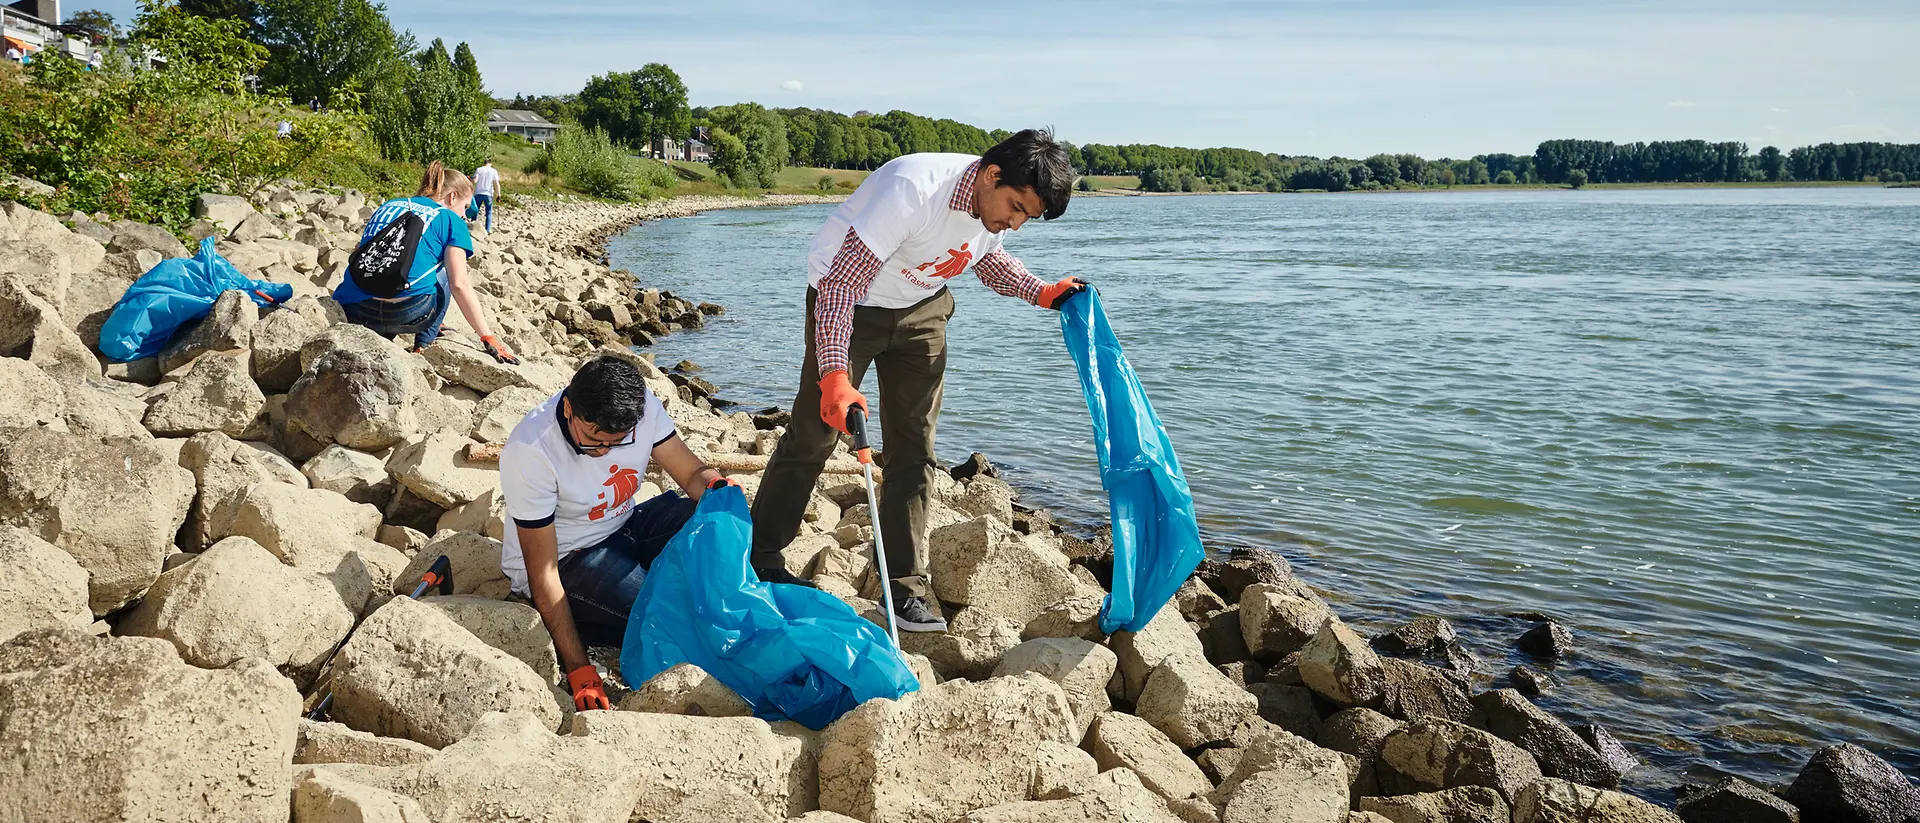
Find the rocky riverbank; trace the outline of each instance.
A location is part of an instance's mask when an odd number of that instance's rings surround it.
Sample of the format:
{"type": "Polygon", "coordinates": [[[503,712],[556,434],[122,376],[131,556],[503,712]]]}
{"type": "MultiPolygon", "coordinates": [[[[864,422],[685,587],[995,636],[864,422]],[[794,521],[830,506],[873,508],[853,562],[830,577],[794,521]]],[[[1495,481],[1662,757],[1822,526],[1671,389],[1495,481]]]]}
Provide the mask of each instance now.
{"type": "MultiPolygon", "coordinates": [[[[641,220],[772,201],[702,200],[623,206],[538,200],[503,212],[492,235],[476,234],[475,281],[490,320],[526,363],[495,364],[453,312],[448,335],[420,354],[347,323],[328,295],[372,206],[357,194],[276,189],[254,200],[208,196],[196,233],[219,234],[221,253],[251,275],[294,285],[295,299],[264,311],[235,291],[153,360],[105,366],[94,352],[105,313],[138,274],[187,248],[154,227],[0,207],[0,513],[0,820],[593,821],[1144,821],[1324,823],[1854,820],[1899,823],[1920,815],[1920,794],[1887,764],[1852,746],[1823,750],[1780,796],[1733,780],[1688,795],[1677,814],[1615,791],[1633,757],[1600,727],[1570,728],[1513,689],[1488,690],[1445,623],[1429,618],[1369,641],[1353,631],[1274,554],[1248,550],[1209,560],[1143,632],[1103,636],[1096,627],[1111,550],[1063,536],[977,460],[940,479],[930,517],[933,579],[953,630],[901,636],[924,688],[900,701],[873,700],[821,731],[751,718],[743,701],[696,668],[675,668],[618,696],[618,710],[574,713],[538,614],[508,598],[498,559],[505,518],[489,449],[589,356],[620,356],[639,367],[691,446],[754,491],[780,417],[715,411],[705,381],[661,370],[628,346],[699,325],[721,308],[646,288],[602,263],[604,238],[641,220]],[[400,597],[440,555],[453,564],[452,596],[400,597]],[[302,718],[326,691],[334,696],[327,722],[302,718]]],[[[786,567],[878,619],[869,516],[857,478],[828,473],[815,491],[801,538],[785,551],[786,567]]],[[[1545,623],[1521,641],[1532,654],[1569,654],[1572,634],[1545,623]]]]}

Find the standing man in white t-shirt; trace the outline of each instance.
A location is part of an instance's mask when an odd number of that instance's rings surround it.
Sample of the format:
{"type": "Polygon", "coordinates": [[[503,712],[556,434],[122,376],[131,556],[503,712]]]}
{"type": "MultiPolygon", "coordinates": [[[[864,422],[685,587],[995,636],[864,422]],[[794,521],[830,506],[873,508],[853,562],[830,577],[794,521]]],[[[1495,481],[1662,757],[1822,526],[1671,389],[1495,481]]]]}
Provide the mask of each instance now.
{"type": "Polygon", "coordinates": [[[870,408],[857,388],[870,364],[876,368],[881,388],[879,415],[886,463],[877,522],[886,550],[898,628],[907,631],[944,631],[947,626],[930,588],[927,564],[927,504],[935,470],[934,431],[942,400],[947,322],[955,304],[946,284],[970,268],[993,291],[1052,309],[1086,284],[1072,276],[1047,286],[1001,247],[1002,236],[1035,217],[1056,218],[1066,210],[1075,176],[1066,149],[1044,130],[1024,130],[990,149],[984,156],[924,153],[898,157],[870,175],[814,236],[809,254],[808,328],[803,371],[789,426],[770,460],[754,502],[754,566],[763,580],[793,582],[777,555],[796,535],[815,483],[853,407],[870,408]]]}
{"type": "Polygon", "coordinates": [[[723,477],[691,452],[633,364],[601,356],[581,366],[566,388],[526,415],[511,433],[500,457],[500,480],[510,523],[500,561],[514,593],[531,599],[549,631],[579,710],[610,709],[602,680],[586,655],[586,642],[617,647],[623,639],[628,615],[651,563],[692,514],[706,489],[738,483],[723,477]],[[687,495],[666,492],[641,503],[634,501],[650,460],[657,461],[687,495]]]}
{"type": "Polygon", "coordinates": [[[485,212],[484,229],[491,232],[492,204],[497,194],[500,180],[498,171],[494,167],[492,161],[488,160],[474,173],[473,180],[475,187],[475,207],[485,212]]]}

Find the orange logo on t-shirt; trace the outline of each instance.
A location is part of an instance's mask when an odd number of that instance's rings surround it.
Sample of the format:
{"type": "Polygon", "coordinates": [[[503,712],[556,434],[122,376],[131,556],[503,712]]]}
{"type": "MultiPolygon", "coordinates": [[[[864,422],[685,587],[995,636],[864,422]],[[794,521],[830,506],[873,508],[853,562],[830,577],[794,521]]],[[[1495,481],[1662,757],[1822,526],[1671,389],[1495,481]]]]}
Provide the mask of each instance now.
{"type": "Polygon", "coordinates": [[[933,277],[944,281],[963,274],[971,262],[973,256],[968,243],[963,243],[959,249],[948,249],[946,258],[920,264],[910,271],[904,269],[900,272],[907,277],[910,281],[923,288],[936,288],[938,284],[925,281],[916,275],[931,268],[933,277]]]}
{"type": "Polygon", "coordinates": [[[589,511],[589,519],[596,521],[605,517],[609,509],[617,511],[635,496],[641,483],[639,473],[634,469],[611,465],[610,470],[610,478],[602,484],[612,489],[614,499],[607,501],[607,493],[602,493],[598,496],[604,501],[589,511]]]}

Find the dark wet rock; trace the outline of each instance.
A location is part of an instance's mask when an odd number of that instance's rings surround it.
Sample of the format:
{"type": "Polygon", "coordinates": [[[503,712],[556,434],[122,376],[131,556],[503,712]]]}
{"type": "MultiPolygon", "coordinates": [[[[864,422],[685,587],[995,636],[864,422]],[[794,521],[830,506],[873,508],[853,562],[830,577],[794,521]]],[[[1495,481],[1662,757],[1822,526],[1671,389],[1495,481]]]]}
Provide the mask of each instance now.
{"type": "Polygon", "coordinates": [[[1581,724],[1573,727],[1574,731],[1608,763],[1610,767],[1623,775],[1632,771],[1640,766],[1641,762],[1625,745],[1618,740],[1603,726],[1595,724],[1581,724]]]}
{"type": "Polygon", "coordinates": [[[1511,804],[1522,791],[1543,777],[1537,763],[1526,751],[1487,732],[1453,721],[1431,717],[1410,723],[1388,734],[1382,745],[1377,766],[1380,789],[1387,794],[1413,794],[1476,785],[1494,789],[1511,804]]]}
{"type": "Polygon", "coordinates": [[[1029,535],[1046,535],[1060,533],[1060,529],[1054,522],[1052,513],[1044,509],[1033,510],[1016,503],[1014,503],[1012,526],[1016,532],[1029,535]]]}
{"type": "Polygon", "coordinates": [[[1382,658],[1381,662],[1385,669],[1385,686],[1378,708],[1387,715],[1409,721],[1419,720],[1424,717],[1439,717],[1457,721],[1476,728],[1485,728],[1486,718],[1470,697],[1466,687],[1446,672],[1420,663],[1392,658],[1382,658]]]}
{"type": "Polygon", "coordinates": [[[712,398],[717,392],[717,387],[709,381],[699,377],[674,372],[670,372],[667,376],[676,386],[690,389],[697,398],[712,398]]]}
{"type": "Polygon", "coordinates": [[[1509,674],[1509,680],[1514,688],[1527,695],[1537,695],[1549,690],[1555,685],[1548,675],[1523,665],[1515,667],[1509,674]]]}
{"type": "Polygon", "coordinates": [[[791,421],[791,414],[774,406],[754,413],[752,417],[755,428],[759,431],[768,431],[787,426],[791,421]]]}
{"type": "Polygon", "coordinates": [[[703,328],[705,324],[705,315],[696,310],[689,310],[676,317],[673,321],[686,329],[695,330],[703,328]]]}
{"type": "Polygon", "coordinates": [[[1799,812],[1794,806],[1756,786],[1734,777],[1727,777],[1712,785],[1694,791],[1679,801],[1676,811],[1681,819],[1687,823],[1798,823],[1801,819],[1799,812]]]}
{"type": "Polygon", "coordinates": [[[1260,718],[1297,736],[1311,740],[1318,735],[1321,722],[1312,691],[1302,686],[1289,686],[1270,683],[1256,682],[1244,687],[1258,699],[1257,712],[1260,718]]]}
{"type": "Polygon", "coordinates": [[[709,302],[700,302],[696,308],[701,314],[711,316],[718,316],[725,314],[725,308],[721,305],[709,302]]]}
{"type": "Polygon", "coordinates": [[[1285,558],[1275,552],[1245,547],[1238,547],[1231,550],[1227,559],[1210,557],[1202,561],[1197,573],[1210,587],[1230,604],[1237,604],[1244,589],[1256,583],[1267,583],[1277,586],[1298,585],[1285,558]]]}
{"type": "Polygon", "coordinates": [[[636,325],[624,330],[628,343],[634,346],[645,347],[654,345],[655,340],[653,336],[636,325]]]}
{"type": "Polygon", "coordinates": [[[1226,608],[1205,616],[1197,625],[1197,631],[1208,661],[1218,665],[1240,662],[1253,658],[1244,641],[1240,613],[1237,609],[1226,608]]]}
{"type": "Polygon", "coordinates": [[[1890,764],[1863,748],[1850,744],[1842,744],[1818,750],[1784,794],[1784,799],[1798,807],[1804,819],[1813,823],[1904,823],[1920,818],[1920,790],[1890,764]]]}
{"type": "Polygon", "coordinates": [[[1353,756],[1358,763],[1353,792],[1357,795],[1378,794],[1380,790],[1375,766],[1387,736],[1405,724],[1370,709],[1356,707],[1334,713],[1322,721],[1313,741],[1321,747],[1353,756]]]}
{"type": "Polygon", "coordinates": [[[1256,661],[1248,660],[1219,665],[1219,670],[1231,680],[1245,688],[1257,683],[1264,682],[1268,670],[1256,661]]]}
{"type": "Polygon", "coordinates": [[[1573,650],[1573,636],[1571,630],[1554,621],[1547,621],[1535,625],[1518,639],[1517,644],[1521,650],[1537,658],[1550,659],[1569,655],[1573,650]]]}
{"type": "Polygon", "coordinates": [[[1439,617],[1425,616],[1415,619],[1391,631],[1373,638],[1371,642],[1375,649],[1388,654],[1407,656],[1419,656],[1443,654],[1449,646],[1456,644],[1460,639],[1449,622],[1439,617]]]}
{"type": "Polygon", "coordinates": [[[1534,757],[1545,776],[1559,778],[1603,789],[1618,789],[1622,773],[1615,769],[1590,745],[1560,720],[1534,704],[1515,689],[1502,689],[1476,695],[1471,702],[1485,713],[1487,731],[1522,748],[1534,757]]]}
{"type": "Polygon", "coordinates": [[[691,373],[701,371],[702,367],[690,360],[684,359],[675,365],[669,370],[685,373],[691,373]]]}
{"type": "Polygon", "coordinates": [[[990,463],[985,455],[975,451],[966,460],[952,468],[949,473],[954,480],[961,481],[979,475],[996,478],[1000,476],[998,470],[990,463]]]}

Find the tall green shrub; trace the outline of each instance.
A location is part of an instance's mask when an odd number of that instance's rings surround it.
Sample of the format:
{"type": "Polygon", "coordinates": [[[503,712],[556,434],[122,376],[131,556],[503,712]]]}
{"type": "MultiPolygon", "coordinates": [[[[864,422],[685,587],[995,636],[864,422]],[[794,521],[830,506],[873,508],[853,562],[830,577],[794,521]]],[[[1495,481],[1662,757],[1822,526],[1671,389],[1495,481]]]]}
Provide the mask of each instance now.
{"type": "Polygon", "coordinates": [[[384,156],[391,160],[425,163],[438,159],[452,168],[474,169],[489,156],[485,111],[467,75],[455,66],[440,40],[410,60],[397,57],[386,60],[377,73],[382,79],[367,90],[372,136],[384,156]]]}
{"type": "Polygon", "coordinates": [[[527,169],[531,172],[543,172],[559,179],[572,188],[594,196],[623,201],[645,199],[675,184],[672,175],[664,166],[632,157],[602,129],[564,125],[527,169]]]}

